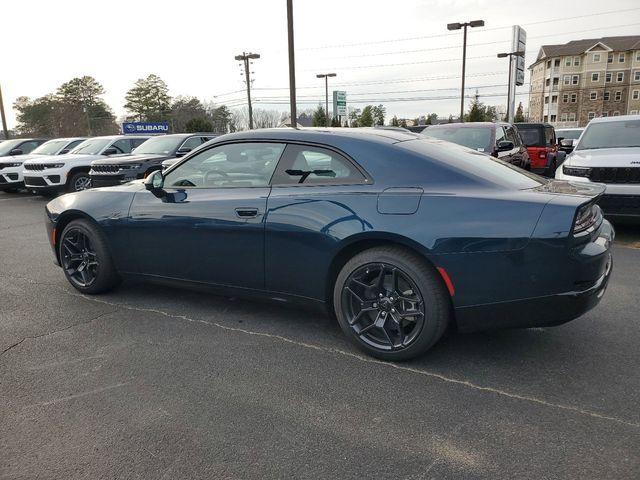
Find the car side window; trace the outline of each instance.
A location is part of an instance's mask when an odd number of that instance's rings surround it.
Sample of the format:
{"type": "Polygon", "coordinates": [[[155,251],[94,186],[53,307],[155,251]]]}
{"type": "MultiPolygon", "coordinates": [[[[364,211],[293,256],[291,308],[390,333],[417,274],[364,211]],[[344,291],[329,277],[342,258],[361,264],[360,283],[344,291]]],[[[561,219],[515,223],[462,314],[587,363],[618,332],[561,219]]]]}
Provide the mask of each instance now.
{"type": "Polygon", "coordinates": [[[123,154],[130,153],[131,151],[131,143],[129,139],[119,139],[112,144],[111,147],[116,149],[118,154],[123,154]]]}
{"type": "Polygon", "coordinates": [[[131,144],[131,148],[132,150],[136,148],[142,144],[148,139],[146,138],[133,138],[131,139],[130,140],[131,144]]]}
{"type": "Polygon", "coordinates": [[[201,137],[191,137],[186,140],[179,148],[181,149],[188,148],[192,150],[201,145],[202,141],[201,137]]]}
{"type": "Polygon", "coordinates": [[[549,127],[545,127],[545,143],[547,147],[550,147],[554,145],[555,141],[555,137],[553,128],[549,127]]]}
{"type": "Polygon", "coordinates": [[[21,152],[24,154],[28,154],[38,146],[38,142],[32,141],[22,143],[19,147],[16,147],[23,151],[21,152]]]}
{"type": "Polygon", "coordinates": [[[75,147],[86,140],[83,139],[81,140],[76,140],[69,143],[64,149],[69,151],[75,148],[75,147]]]}
{"type": "Polygon", "coordinates": [[[517,134],[516,133],[513,127],[508,127],[506,130],[506,139],[514,144],[514,146],[518,146],[517,134]]]}
{"type": "Polygon", "coordinates": [[[503,128],[501,127],[496,127],[496,139],[495,141],[496,145],[502,141],[506,140],[505,139],[505,133],[503,128]]]}
{"type": "Polygon", "coordinates": [[[196,154],[167,174],[164,180],[165,188],[227,188],[250,187],[264,187],[268,186],[277,164],[285,148],[285,144],[266,142],[249,142],[245,143],[232,143],[209,148],[196,154]]]}
{"type": "Polygon", "coordinates": [[[366,183],[367,179],[361,171],[341,154],[328,149],[313,146],[289,145],[272,183],[276,185],[305,184],[353,184],[366,183]]]}

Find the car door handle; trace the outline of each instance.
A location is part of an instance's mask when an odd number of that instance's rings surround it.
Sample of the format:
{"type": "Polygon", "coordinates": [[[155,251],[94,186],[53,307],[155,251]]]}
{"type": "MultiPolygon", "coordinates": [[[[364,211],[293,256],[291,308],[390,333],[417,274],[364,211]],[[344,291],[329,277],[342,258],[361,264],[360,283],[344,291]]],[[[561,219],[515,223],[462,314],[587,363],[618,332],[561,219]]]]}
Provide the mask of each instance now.
{"type": "Polygon", "coordinates": [[[241,218],[254,218],[258,216],[258,209],[256,208],[236,208],[235,211],[237,216],[241,218]]]}

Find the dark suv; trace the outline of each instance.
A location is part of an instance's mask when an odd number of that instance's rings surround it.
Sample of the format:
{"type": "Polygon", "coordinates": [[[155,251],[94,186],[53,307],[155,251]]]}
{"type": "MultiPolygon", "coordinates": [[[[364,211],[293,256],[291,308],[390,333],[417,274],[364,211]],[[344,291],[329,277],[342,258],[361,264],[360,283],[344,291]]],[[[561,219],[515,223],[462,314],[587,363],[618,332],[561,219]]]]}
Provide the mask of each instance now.
{"type": "Polygon", "coordinates": [[[514,125],[503,122],[472,122],[468,123],[452,123],[430,126],[423,131],[421,135],[439,139],[462,145],[477,151],[489,154],[504,161],[527,170],[531,168],[529,156],[517,129],[514,125]]]}
{"type": "Polygon", "coordinates": [[[550,177],[554,177],[557,167],[563,163],[567,153],[558,150],[558,145],[554,128],[552,125],[544,123],[516,123],[523,140],[526,145],[531,161],[531,168],[533,172],[550,177]]]}
{"type": "Polygon", "coordinates": [[[190,134],[175,134],[159,136],[151,138],[134,150],[131,155],[96,160],[91,163],[90,175],[92,187],[112,186],[143,178],[155,170],[160,170],[162,161],[169,158],[180,157],[206,142],[218,136],[212,133],[192,133],[190,134]]]}

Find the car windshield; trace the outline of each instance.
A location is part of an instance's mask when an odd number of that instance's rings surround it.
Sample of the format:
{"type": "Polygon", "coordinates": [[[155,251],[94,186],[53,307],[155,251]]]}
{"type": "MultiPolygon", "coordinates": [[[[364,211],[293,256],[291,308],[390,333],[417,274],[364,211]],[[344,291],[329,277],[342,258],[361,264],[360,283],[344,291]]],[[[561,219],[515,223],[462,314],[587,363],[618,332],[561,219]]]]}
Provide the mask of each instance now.
{"type": "Polygon", "coordinates": [[[96,155],[100,153],[113,139],[104,139],[96,138],[94,139],[90,139],[85,141],[79,145],[73,150],[69,153],[75,154],[96,155]]]}
{"type": "Polygon", "coordinates": [[[0,156],[3,156],[8,155],[10,151],[17,147],[17,146],[23,141],[18,139],[16,140],[6,140],[0,143],[0,156]]]}
{"type": "Polygon", "coordinates": [[[134,154],[152,154],[169,155],[184,141],[184,137],[154,137],[146,141],[133,151],[134,154]]]}
{"type": "Polygon", "coordinates": [[[522,139],[524,144],[528,147],[541,146],[545,146],[543,131],[541,127],[528,127],[524,125],[518,125],[517,127],[522,139]]]}
{"type": "Polygon", "coordinates": [[[589,124],[582,135],[578,144],[575,150],[581,150],[611,148],[640,147],[640,120],[618,120],[620,121],[597,122],[589,124]]]}
{"type": "Polygon", "coordinates": [[[434,151],[433,146],[427,139],[418,139],[420,140],[402,142],[401,146],[429,158],[434,159],[495,184],[510,188],[521,189],[535,188],[548,183],[544,178],[525,171],[519,168],[497,159],[489,155],[457,147],[434,151]]]}
{"type": "Polygon", "coordinates": [[[556,130],[556,134],[558,138],[569,139],[578,139],[583,131],[584,130],[581,129],[577,130],[556,130]]]}
{"type": "Polygon", "coordinates": [[[433,126],[426,129],[422,134],[426,136],[455,143],[482,152],[492,152],[491,129],[488,127],[471,127],[449,126],[433,126]]]}
{"type": "Polygon", "coordinates": [[[65,146],[69,142],[66,140],[51,140],[44,143],[32,151],[30,154],[35,155],[54,155],[65,146]]]}

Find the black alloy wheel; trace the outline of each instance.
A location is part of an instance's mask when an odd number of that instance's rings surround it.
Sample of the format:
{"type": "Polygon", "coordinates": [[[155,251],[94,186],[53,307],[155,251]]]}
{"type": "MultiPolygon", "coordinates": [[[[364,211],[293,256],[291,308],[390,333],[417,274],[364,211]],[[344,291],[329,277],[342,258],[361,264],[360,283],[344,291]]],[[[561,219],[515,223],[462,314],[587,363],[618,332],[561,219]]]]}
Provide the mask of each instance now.
{"type": "Polygon", "coordinates": [[[89,287],[96,279],[98,274],[100,263],[90,238],[87,234],[78,228],[66,230],[61,243],[61,263],[70,281],[80,287],[89,287]]]}
{"type": "Polygon", "coordinates": [[[405,348],[411,344],[419,334],[425,321],[424,300],[412,279],[397,266],[383,263],[373,263],[361,266],[350,275],[343,289],[343,299],[342,303],[343,313],[354,333],[360,337],[362,341],[379,350],[395,350],[405,348]]]}

